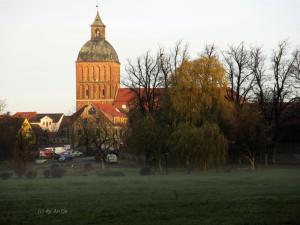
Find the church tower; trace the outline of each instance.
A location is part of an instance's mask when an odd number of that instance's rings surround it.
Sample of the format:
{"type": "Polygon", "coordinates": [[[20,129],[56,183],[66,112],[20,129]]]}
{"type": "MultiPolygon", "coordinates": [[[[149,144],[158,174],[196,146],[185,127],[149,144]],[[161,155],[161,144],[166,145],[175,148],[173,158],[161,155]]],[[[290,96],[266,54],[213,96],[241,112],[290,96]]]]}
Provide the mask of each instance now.
{"type": "Polygon", "coordinates": [[[89,103],[112,104],[115,98],[120,85],[120,65],[117,53],[110,43],[106,39],[105,28],[107,27],[103,24],[97,8],[96,18],[91,26],[91,39],[83,45],[78,55],[76,63],[76,109],[78,110],[89,103]]]}

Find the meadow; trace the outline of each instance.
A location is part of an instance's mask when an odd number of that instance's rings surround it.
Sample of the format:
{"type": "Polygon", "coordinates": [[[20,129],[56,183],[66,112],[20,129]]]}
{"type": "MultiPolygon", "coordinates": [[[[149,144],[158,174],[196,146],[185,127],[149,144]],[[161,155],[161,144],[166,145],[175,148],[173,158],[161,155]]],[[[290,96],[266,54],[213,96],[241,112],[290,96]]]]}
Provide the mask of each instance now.
{"type": "Polygon", "coordinates": [[[257,171],[239,170],[216,172],[195,172],[189,175],[179,171],[175,171],[166,176],[161,175],[153,176],[140,176],[137,169],[123,171],[126,176],[99,176],[95,175],[83,176],[66,176],[62,178],[11,179],[0,181],[0,224],[6,225],[13,224],[54,224],[72,225],[79,224],[85,225],[92,224],[139,225],[169,224],[174,225],[264,225],[300,224],[300,168],[274,168],[272,169],[262,169],[257,171]]]}

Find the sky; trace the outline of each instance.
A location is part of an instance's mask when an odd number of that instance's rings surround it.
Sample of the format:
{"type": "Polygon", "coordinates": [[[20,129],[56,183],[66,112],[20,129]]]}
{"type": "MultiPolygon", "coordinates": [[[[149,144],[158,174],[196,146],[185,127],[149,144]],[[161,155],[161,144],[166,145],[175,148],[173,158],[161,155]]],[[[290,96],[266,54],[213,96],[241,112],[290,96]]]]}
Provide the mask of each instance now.
{"type": "MultiPolygon", "coordinates": [[[[149,50],[156,51],[159,46],[171,48],[179,39],[188,43],[191,57],[196,57],[206,44],[215,44],[221,50],[225,49],[230,44],[237,44],[243,41],[245,44],[262,46],[268,55],[280,40],[288,39],[292,48],[300,47],[300,0],[186,0],[182,1],[176,0],[99,0],[99,13],[106,26],[106,38],[114,47],[118,53],[121,64],[121,78],[126,76],[124,68],[128,59],[134,59],[149,50]]],[[[0,0],[0,99],[5,99],[7,106],[7,111],[13,113],[17,111],[58,112],[69,114],[75,112],[75,62],[79,51],[83,44],[90,39],[90,25],[95,17],[97,0],[0,0]]]]}

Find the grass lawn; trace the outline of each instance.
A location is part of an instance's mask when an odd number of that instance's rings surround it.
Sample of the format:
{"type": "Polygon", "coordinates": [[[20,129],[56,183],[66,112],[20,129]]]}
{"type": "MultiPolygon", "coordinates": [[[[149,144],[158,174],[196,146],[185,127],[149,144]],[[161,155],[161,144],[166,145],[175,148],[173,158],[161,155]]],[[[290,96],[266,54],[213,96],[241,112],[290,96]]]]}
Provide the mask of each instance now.
{"type": "Polygon", "coordinates": [[[25,179],[13,179],[0,181],[0,224],[6,225],[13,224],[24,224],[33,225],[38,224],[85,225],[90,224],[143,225],[166,224],[179,225],[224,224],[255,225],[300,224],[300,168],[292,169],[269,169],[252,172],[248,171],[218,172],[197,173],[188,175],[178,172],[165,176],[142,177],[133,172],[125,173],[124,177],[83,176],[73,177],[67,177],[60,179],[49,179],[39,178],[31,180],[25,179]]]}

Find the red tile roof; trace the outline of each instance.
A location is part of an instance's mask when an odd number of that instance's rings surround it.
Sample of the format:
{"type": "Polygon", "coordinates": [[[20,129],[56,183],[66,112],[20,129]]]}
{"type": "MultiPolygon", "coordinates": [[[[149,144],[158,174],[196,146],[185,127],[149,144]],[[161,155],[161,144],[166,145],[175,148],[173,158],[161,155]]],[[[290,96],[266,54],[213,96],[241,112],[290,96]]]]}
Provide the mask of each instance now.
{"type": "Polygon", "coordinates": [[[119,88],[116,98],[113,104],[115,106],[118,108],[122,108],[122,105],[127,105],[132,101],[135,99],[136,95],[133,91],[128,88],[119,88]]]}
{"type": "Polygon", "coordinates": [[[12,116],[14,117],[26,119],[30,120],[31,118],[37,115],[37,112],[17,112],[12,116]]]}
{"type": "Polygon", "coordinates": [[[118,116],[119,117],[126,117],[126,115],[118,110],[117,108],[110,104],[106,104],[94,103],[93,106],[97,109],[114,117],[118,116]]]}
{"type": "MultiPolygon", "coordinates": [[[[136,88],[135,90],[130,88],[119,88],[116,98],[113,104],[114,106],[118,108],[122,108],[122,105],[126,105],[128,108],[128,105],[132,104],[135,98],[136,98],[136,93],[134,92],[139,90],[136,88]]],[[[163,88],[156,88],[155,91],[156,96],[160,96],[164,93],[165,89],[163,88]]],[[[143,88],[140,89],[142,95],[145,90],[144,88],[143,88]]]]}

